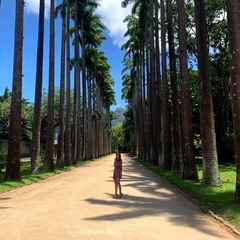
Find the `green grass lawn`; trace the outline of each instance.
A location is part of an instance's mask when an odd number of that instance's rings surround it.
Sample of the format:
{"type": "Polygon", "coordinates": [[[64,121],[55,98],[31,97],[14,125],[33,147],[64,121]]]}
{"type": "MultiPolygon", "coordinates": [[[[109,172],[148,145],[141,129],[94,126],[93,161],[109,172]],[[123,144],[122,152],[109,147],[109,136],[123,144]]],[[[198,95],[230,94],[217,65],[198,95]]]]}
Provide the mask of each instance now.
{"type": "Polygon", "coordinates": [[[170,183],[175,186],[193,199],[197,200],[199,204],[213,212],[216,215],[221,218],[235,228],[240,233],[240,203],[236,204],[234,201],[235,192],[236,184],[236,165],[232,164],[219,165],[220,172],[220,176],[222,181],[222,187],[213,188],[209,187],[204,187],[201,185],[202,175],[202,169],[200,165],[198,166],[199,180],[197,181],[183,180],[181,174],[175,174],[170,171],[167,171],[163,169],[146,162],[138,159],[139,163],[140,162],[153,171],[158,174],[170,183]]]}

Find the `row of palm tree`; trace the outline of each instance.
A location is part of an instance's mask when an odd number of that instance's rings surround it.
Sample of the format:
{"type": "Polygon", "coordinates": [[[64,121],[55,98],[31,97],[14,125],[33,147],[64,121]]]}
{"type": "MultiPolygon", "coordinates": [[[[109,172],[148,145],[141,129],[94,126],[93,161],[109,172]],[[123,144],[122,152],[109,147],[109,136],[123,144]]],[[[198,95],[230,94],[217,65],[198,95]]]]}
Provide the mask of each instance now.
{"type": "MultiPolygon", "coordinates": [[[[113,87],[114,82],[110,74],[110,67],[107,59],[103,52],[99,51],[99,47],[105,39],[103,32],[105,28],[99,16],[94,13],[98,5],[95,0],[64,0],[57,6],[54,5],[54,0],[50,0],[50,7],[49,56],[49,75],[48,98],[46,145],[46,149],[44,153],[44,171],[54,171],[55,166],[54,161],[54,134],[57,126],[58,132],[57,159],[56,162],[57,167],[61,167],[68,166],[87,159],[98,157],[111,152],[111,144],[109,132],[110,124],[110,106],[115,103],[113,87]],[[55,47],[55,18],[59,12],[62,19],[61,57],[60,64],[60,106],[56,116],[54,107],[55,73],[54,51],[55,47]],[[71,76],[74,75],[74,91],[73,102],[71,98],[71,76]],[[70,56],[73,51],[75,56],[70,56]],[[75,74],[70,74],[73,69],[75,74]],[[71,51],[71,46],[75,50],[71,51]]],[[[8,180],[21,180],[20,160],[21,154],[20,150],[21,134],[21,95],[23,28],[23,18],[24,4],[20,1],[16,1],[16,18],[13,87],[11,116],[10,125],[8,156],[5,179],[8,180]]],[[[42,93],[43,51],[44,45],[45,0],[40,0],[39,13],[37,55],[36,80],[33,129],[32,138],[31,174],[39,174],[40,153],[42,93]]]]}
{"type": "MultiPolygon", "coordinates": [[[[191,55],[196,55],[199,86],[199,109],[201,145],[203,171],[202,182],[203,186],[219,187],[222,183],[219,175],[212,93],[210,72],[209,43],[205,10],[205,0],[186,1],[182,0],[161,1],[155,0],[122,0],[123,8],[133,2],[132,14],[125,19],[129,27],[125,35],[129,37],[122,49],[126,52],[124,60],[122,97],[128,101],[128,115],[133,117],[133,128],[131,136],[132,148],[132,153],[147,161],[173,171],[181,173],[184,179],[198,180],[194,143],[194,132],[192,120],[192,111],[189,64],[191,55]],[[196,32],[196,41],[192,39],[194,47],[190,48],[186,25],[194,22],[193,28],[196,32]],[[191,20],[186,12],[190,8],[193,13],[191,20]]],[[[235,158],[237,165],[237,177],[235,201],[239,202],[240,187],[239,152],[239,111],[240,107],[238,86],[240,77],[239,68],[239,43],[240,25],[239,4],[237,0],[228,0],[217,3],[227,7],[230,50],[232,91],[232,97],[235,150],[235,158]]]]}

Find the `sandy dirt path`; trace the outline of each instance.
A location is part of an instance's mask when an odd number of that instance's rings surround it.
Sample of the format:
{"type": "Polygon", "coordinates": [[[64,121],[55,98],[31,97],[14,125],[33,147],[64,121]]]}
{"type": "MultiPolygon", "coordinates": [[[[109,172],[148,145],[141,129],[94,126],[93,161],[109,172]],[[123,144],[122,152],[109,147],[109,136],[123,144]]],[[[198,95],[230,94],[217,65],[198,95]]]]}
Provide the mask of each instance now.
{"type": "Polygon", "coordinates": [[[216,221],[205,215],[190,201],[175,190],[160,178],[133,159],[123,153],[123,173],[122,186],[124,195],[122,199],[113,199],[114,187],[112,178],[113,162],[114,155],[108,156],[72,170],[39,182],[0,194],[0,240],[7,240],[96,240],[147,240],[221,240],[232,240],[237,238],[216,221]]]}

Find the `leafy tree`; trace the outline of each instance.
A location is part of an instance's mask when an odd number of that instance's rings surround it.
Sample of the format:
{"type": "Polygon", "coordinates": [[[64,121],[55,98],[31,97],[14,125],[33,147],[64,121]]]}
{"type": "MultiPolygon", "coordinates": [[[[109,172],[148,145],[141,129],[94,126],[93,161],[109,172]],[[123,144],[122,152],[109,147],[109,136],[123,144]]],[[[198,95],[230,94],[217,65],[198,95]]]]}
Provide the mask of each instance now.
{"type": "Polygon", "coordinates": [[[22,112],[21,129],[21,133],[22,137],[21,140],[25,140],[27,141],[32,140],[32,127],[34,116],[33,111],[34,113],[34,110],[33,103],[29,102],[27,99],[23,98],[22,101],[22,112]]]}
{"type": "Polygon", "coordinates": [[[124,115],[125,118],[122,125],[122,130],[124,138],[124,144],[125,146],[127,151],[131,151],[131,150],[133,143],[134,124],[133,117],[133,112],[131,108],[129,107],[125,110],[124,115]]]}
{"type": "Polygon", "coordinates": [[[0,96],[0,124],[1,128],[0,133],[1,138],[7,138],[9,133],[9,125],[10,123],[9,118],[10,114],[11,100],[11,93],[10,93],[8,88],[6,88],[4,92],[3,96],[0,96]]]}
{"type": "MultiPolygon", "coordinates": [[[[48,93],[46,89],[43,90],[42,101],[42,123],[41,128],[42,134],[46,134],[47,130],[47,119],[48,101],[48,93]]],[[[59,124],[59,116],[60,98],[60,89],[59,87],[55,87],[54,90],[54,124],[55,122],[54,127],[57,127],[59,124]]],[[[72,119],[73,107],[71,104],[70,109],[70,115],[71,121],[72,123],[72,119]]],[[[73,102],[73,90],[71,90],[70,93],[70,101],[73,102]]],[[[66,117],[66,113],[65,116],[63,117],[66,117]]]]}
{"type": "Polygon", "coordinates": [[[0,102],[4,102],[2,101],[9,99],[11,97],[11,93],[8,87],[6,87],[4,91],[4,92],[3,96],[0,96],[0,102]]]}
{"type": "Polygon", "coordinates": [[[110,117],[111,121],[117,119],[117,115],[115,111],[111,111],[110,113],[110,117]]]}
{"type": "Polygon", "coordinates": [[[7,155],[7,151],[4,149],[2,150],[0,150],[0,174],[3,168],[4,169],[6,165],[7,161],[7,157],[8,159],[7,155]]]}
{"type": "Polygon", "coordinates": [[[112,145],[113,149],[118,149],[121,148],[119,147],[124,148],[124,138],[122,128],[122,124],[118,124],[118,125],[113,126],[111,130],[112,145]]]}
{"type": "MultiPolygon", "coordinates": [[[[10,115],[11,104],[12,94],[7,87],[4,92],[3,96],[0,96],[0,124],[1,128],[0,133],[1,138],[8,138],[9,135],[10,115]]],[[[22,98],[22,104],[21,125],[21,139],[24,140],[28,141],[32,139],[32,131],[33,111],[33,104],[26,99],[22,98]]]]}

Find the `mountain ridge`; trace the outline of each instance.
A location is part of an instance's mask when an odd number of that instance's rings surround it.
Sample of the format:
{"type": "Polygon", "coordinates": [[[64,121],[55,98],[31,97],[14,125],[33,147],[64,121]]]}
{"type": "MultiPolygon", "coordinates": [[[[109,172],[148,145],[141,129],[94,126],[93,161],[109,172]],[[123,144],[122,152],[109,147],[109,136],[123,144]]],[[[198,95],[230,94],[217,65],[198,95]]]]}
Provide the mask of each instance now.
{"type": "Polygon", "coordinates": [[[118,125],[119,124],[123,122],[125,118],[124,115],[125,109],[124,109],[120,107],[119,107],[115,109],[115,114],[116,112],[117,119],[112,120],[111,122],[112,126],[118,125]]]}

